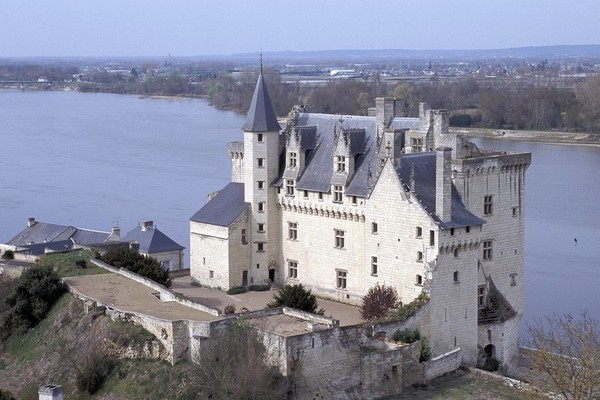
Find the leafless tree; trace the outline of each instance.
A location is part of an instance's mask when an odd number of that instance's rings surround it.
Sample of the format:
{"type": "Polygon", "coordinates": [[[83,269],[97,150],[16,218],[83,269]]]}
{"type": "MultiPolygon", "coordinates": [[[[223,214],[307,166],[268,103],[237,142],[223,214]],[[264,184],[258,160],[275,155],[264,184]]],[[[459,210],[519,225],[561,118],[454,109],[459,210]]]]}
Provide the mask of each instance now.
{"type": "Polygon", "coordinates": [[[557,393],[565,399],[600,399],[600,339],[599,322],[584,312],[576,319],[569,314],[549,316],[528,325],[529,344],[534,350],[530,352],[529,360],[533,371],[539,374],[552,391],[557,393]]]}
{"type": "Polygon", "coordinates": [[[209,398],[214,399],[268,399],[285,398],[288,390],[287,381],[269,361],[269,355],[259,331],[244,323],[236,323],[221,337],[207,341],[202,347],[201,353],[196,365],[191,370],[189,394],[188,398],[199,399],[209,398]]]}

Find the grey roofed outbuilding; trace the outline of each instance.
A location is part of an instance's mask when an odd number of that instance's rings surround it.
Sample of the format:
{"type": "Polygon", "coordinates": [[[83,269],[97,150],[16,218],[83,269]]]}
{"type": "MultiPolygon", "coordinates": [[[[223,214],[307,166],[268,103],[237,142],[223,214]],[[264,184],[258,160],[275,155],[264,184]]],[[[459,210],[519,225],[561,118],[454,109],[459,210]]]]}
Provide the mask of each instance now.
{"type": "Polygon", "coordinates": [[[277,120],[269,94],[262,75],[260,73],[257,83],[247,115],[243,130],[247,132],[266,132],[279,131],[280,126],[277,120]]]}
{"type": "Polygon", "coordinates": [[[414,171],[415,191],[416,197],[431,217],[445,229],[452,228],[485,224],[486,221],[476,216],[466,209],[454,184],[452,184],[451,205],[451,221],[442,222],[435,212],[436,208],[436,152],[421,152],[419,153],[404,154],[400,157],[400,161],[395,168],[397,173],[405,186],[404,190],[409,190],[411,171],[414,171]]]}
{"type": "Polygon", "coordinates": [[[29,226],[7,242],[6,244],[14,246],[22,246],[40,243],[45,243],[55,241],[68,240],[76,232],[76,228],[69,226],[40,222],[36,222],[31,226],[29,226]]]}
{"type": "Polygon", "coordinates": [[[190,219],[191,221],[220,226],[228,226],[243,212],[251,205],[244,201],[244,183],[231,182],[220,191],[196,213],[190,219]]]}
{"type": "Polygon", "coordinates": [[[121,241],[126,242],[139,242],[139,250],[148,254],[152,254],[183,250],[185,248],[171,239],[155,227],[149,227],[144,230],[140,225],[121,238],[121,241]]]}

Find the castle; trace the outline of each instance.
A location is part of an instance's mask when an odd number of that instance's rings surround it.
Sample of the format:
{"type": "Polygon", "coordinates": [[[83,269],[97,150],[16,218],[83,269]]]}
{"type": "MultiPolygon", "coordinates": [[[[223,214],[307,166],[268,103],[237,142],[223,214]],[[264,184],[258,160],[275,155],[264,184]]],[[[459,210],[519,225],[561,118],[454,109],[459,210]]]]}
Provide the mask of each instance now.
{"type": "Polygon", "coordinates": [[[231,183],[209,197],[209,202],[190,218],[191,278],[202,285],[221,289],[265,283],[279,286],[300,283],[322,296],[357,305],[368,289],[379,283],[395,287],[403,305],[423,294],[430,299],[417,324],[422,336],[428,337],[433,357],[461,348],[463,363],[474,365],[496,358],[505,369],[513,365],[518,349],[519,324],[524,310],[524,219],[525,173],[531,161],[531,154],[483,150],[458,135],[449,133],[449,116],[445,110],[433,110],[421,103],[418,118],[398,117],[395,99],[379,98],[367,117],[307,113],[294,107],[282,128],[278,122],[262,75],[260,74],[243,129],[245,140],[228,144],[232,162],[231,183]]]}

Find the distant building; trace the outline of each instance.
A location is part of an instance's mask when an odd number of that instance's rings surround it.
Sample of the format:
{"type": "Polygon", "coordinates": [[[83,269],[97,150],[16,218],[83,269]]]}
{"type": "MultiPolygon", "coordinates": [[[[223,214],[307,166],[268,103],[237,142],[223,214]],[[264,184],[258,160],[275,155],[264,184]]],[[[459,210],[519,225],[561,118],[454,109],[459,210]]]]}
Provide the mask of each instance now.
{"type": "Polygon", "coordinates": [[[178,244],[155,227],[153,221],[142,221],[139,226],[134,229],[121,238],[123,242],[135,243],[139,246],[138,250],[140,254],[153,257],[159,261],[164,269],[170,271],[180,270],[184,267],[183,258],[183,250],[186,248],[178,244]]]}
{"type": "Polygon", "coordinates": [[[524,205],[525,173],[531,161],[531,154],[481,150],[476,145],[448,131],[449,113],[420,105],[419,119],[398,117],[401,106],[393,99],[379,98],[369,116],[347,116],[307,113],[293,109],[282,130],[276,118],[262,75],[258,80],[244,127],[244,141],[231,143],[228,147],[232,160],[232,182],[219,192],[211,195],[207,204],[190,218],[191,275],[200,285],[224,289],[261,283],[279,285],[301,283],[318,294],[344,302],[359,303],[366,292],[377,283],[395,286],[403,305],[422,295],[430,299],[418,325],[422,335],[428,337],[434,357],[461,348],[464,362],[474,365],[496,357],[505,368],[512,365],[518,350],[519,323],[524,312],[524,205]]]}
{"type": "Polygon", "coordinates": [[[185,248],[175,242],[155,227],[152,221],[144,221],[137,227],[122,238],[120,236],[120,230],[118,226],[113,227],[111,232],[107,232],[78,228],[71,226],[54,224],[36,221],[33,217],[28,219],[27,227],[5,244],[0,246],[3,250],[9,249],[13,250],[17,256],[24,255],[34,257],[53,252],[63,252],[79,248],[108,247],[126,243],[135,242],[136,246],[141,254],[154,257],[162,264],[163,268],[171,271],[183,269],[183,252],[185,248]]]}

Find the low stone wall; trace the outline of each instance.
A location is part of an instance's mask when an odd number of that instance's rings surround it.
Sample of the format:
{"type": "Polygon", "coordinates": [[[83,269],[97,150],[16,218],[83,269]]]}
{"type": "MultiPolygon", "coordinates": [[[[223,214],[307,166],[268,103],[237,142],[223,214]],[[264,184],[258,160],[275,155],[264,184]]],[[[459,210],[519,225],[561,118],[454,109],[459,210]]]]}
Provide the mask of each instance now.
{"type": "Polygon", "coordinates": [[[169,271],[169,275],[173,278],[177,278],[186,276],[190,276],[191,272],[191,271],[188,267],[187,269],[183,269],[171,271],[169,271]]]}
{"type": "Polygon", "coordinates": [[[431,380],[450,372],[454,371],[460,367],[462,363],[462,348],[457,348],[449,352],[436,357],[430,360],[425,363],[425,380],[431,380]]]}

